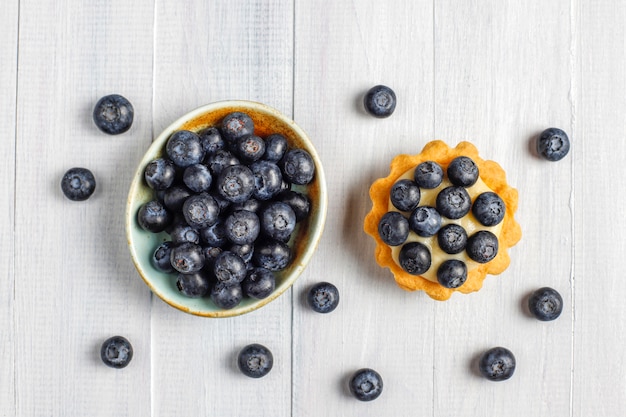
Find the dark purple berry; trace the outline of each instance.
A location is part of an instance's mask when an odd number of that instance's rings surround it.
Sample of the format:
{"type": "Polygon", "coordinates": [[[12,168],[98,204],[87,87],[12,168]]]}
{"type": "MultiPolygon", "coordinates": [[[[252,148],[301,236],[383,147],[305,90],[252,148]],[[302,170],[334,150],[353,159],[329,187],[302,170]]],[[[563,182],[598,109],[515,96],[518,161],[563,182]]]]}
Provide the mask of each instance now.
{"type": "Polygon", "coordinates": [[[212,196],[205,193],[191,196],[186,199],[183,205],[182,210],[185,220],[190,226],[198,229],[202,229],[211,226],[217,222],[220,211],[218,204],[212,196]]]}
{"type": "Polygon", "coordinates": [[[312,286],[307,293],[307,303],[313,310],[319,313],[329,313],[336,309],[340,300],[339,292],[336,286],[327,282],[321,282],[312,286]]]}
{"type": "Polygon", "coordinates": [[[204,158],[205,154],[201,144],[199,136],[193,132],[185,130],[180,130],[173,133],[168,140],[166,146],[166,152],[168,156],[176,166],[184,168],[201,162],[204,158]]]}
{"type": "Polygon", "coordinates": [[[315,164],[310,154],[305,149],[292,149],[288,151],[280,162],[280,166],[285,179],[294,184],[303,185],[308,184],[313,180],[315,172],[315,164]]]}
{"type": "Polygon", "coordinates": [[[471,210],[471,199],[466,189],[461,186],[451,186],[445,188],[437,195],[436,204],[437,211],[442,215],[450,219],[459,219],[465,216],[471,210]]]}
{"type": "Polygon", "coordinates": [[[381,239],[385,243],[390,246],[397,246],[403,244],[408,237],[410,231],[409,222],[400,212],[392,211],[383,215],[378,225],[378,232],[381,239]]]}
{"type": "Polygon", "coordinates": [[[278,241],[287,242],[295,228],[296,224],[296,216],[294,211],[288,204],[277,201],[268,204],[267,206],[263,208],[259,216],[261,231],[267,236],[278,241]]]}
{"type": "Polygon", "coordinates": [[[274,163],[269,161],[261,160],[250,165],[250,168],[254,176],[255,189],[254,190],[253,195],[257,200],[266,201],[272,199],[281,191],[282,183],[282,174],[280,168],[274,163]]]}
{"type": "Polygon", "coordinates": [[[239,138],[251,135],[254,133],[254,123],[250,116],[242,112],[233,112],[224,117],[221,124],[221,133],[226,142],[234,144],[239,138]]]}
{"type": "Polygon", "coordinates": [[[503,347],[494,347],[494,348],[487,350],[481,357],[479,361],[479,370],[482,375],[489,380],[494,381],[503,381],[509,379],[514,373],[516,365],[515,357],[511,351],[503,347]]]}
{"type": "Polygon", "coordinates": [[[369,89],[364,98],[364,107],[367,112],[373,116],[379,118],[385,118],[391,116],[395,109],[396,105],[396,95],[392,89],[383,85],[378,85],[369,89]]]}
{"type": "Polygon", "coordinates": [[[310,212],[311,208],[311,203],[309,199],[305,194],[295,191],[291,190],[287,190],[280,193],[277,198],[279,202],[280,201],[289,205],[293,209],[296,216],[296,222],[299,222],[307,218],[310,212]]]}
{"type": "Polygon", "coordinates": [[[170,260],[173,268],[177,271],[184,274],[188,274],[200,271],[204,265],[204,255],[200,246],[192,243],[183,243],[177,246],[176,246],[171,249],[170,260]]]}
{"type": "Polygon", "coordinates": [[[479,175],[479,171],[477,166],[471,158],[464,156],[459,156],[450,163],[447,170],[448,178],[453,185],[465,187],[469,187],[473,185],[477,182],[479,175]]]}
{"type": "Polygon", "coordinates": [[[437,163],[433,161],[426,161],[419,164],[416,168],[414,172],[414,179],[418,186],[422,188],[429,189],[433,189],[438,187],[442,182],[444,177],[444,173],[442,167],[437,163]]]}
{"type": "Polygon", "coordinates": [[[243,292],[240,284],[229,285],[218,281],[213,287],[210,294],[210,297],[214,304],[220,308],[227,310],[236,307],[241,301],[243,297],[243,292]]]}
{"type": "Polygon", "coordinates": [[[273,272],[263,268],[257,267],[250,270],[242,283],[242,289],[247,296],[257,299],[263,299],[268,297],[275,290],[275,277],[273,272]]]}
{"type": "Polygon", "coordinates": [[[455,289],[464,284],[467,278],[467,266],[463,261],[455,259],[450,259],[443,262],[437,270],[437,280],[443,287],[455,289]]]}
{"type": "Polygon", "coordinates": [[[398,181],[391,187],[390,194],[390,199],[395,208],[401,211],[413,211],[419,204],[421,195],[419,186],[413,181],[409,179],[403,179],[398,181]]]}
{"type": "Polygon", "coordinates": [[[503,220],[506,208],[502,199],[494,192],[484,192],[476,198],[472,206],[472,213],[481,224],[488,227],[497,225],[503,220]]]}
{"type": "Polygon", "coordinates": [[[134,116],[134,110],[132,104],[123,96],[116,94],[110,94],[99,99],[94,108],[92,117],[94,122],[99,129],[103,132],[111,135],[115,135],[123,133],[129,130],[133,122],[134,116]]]}
{"type": "Polygon", "coordinates": [[[208,157],[206,162],[209,169],[213,176],[218,176],[222,171],[226,167],[240,164],[239,159],[227,150],[223,149],[217,151],[213,154],[208,157]]]}
{"type": "Polygon", "coordinates": [[[529,310],[538,320],[545,321],[553,321],[561,315],[563,308],[563,300],[560,294],[555,289],[547,287],[543,287],[533,292],[528,301],[529,310]]]}
{"type": "Polygon", "coordinates": [[[253,258],[253,261],[256,266],[263,267],[272,271],[279,271],[285,269],[288,265],[290,263],[292,254],[289,246],[284,243],[273,240],[256,241],[253,258]]]}
{"type": "Polygon", "coordinates": [[[171,241],[165,241],[159,245],[156,249],[153,254],[152,261],[152,265],[158,270],[162,272],[168,273],[173,272],[173,268],[170,261],[171,250],[174,245],[171,241]]]}
{"type": "Polygon", "coordinates": [[[209,190],[212,183],[212,176],[210,171],[205,165],[201,164],[196,164],[188,166],[184,171],[183,174],[183,181],[186,186],[191,190],[197,193],[205,192],[209,190]]]}
{"type": "Polygon", "coordinates": [[[570,149],[570,142],[568,136],[563,130],[556,128],[550,128],[543,131],[539,137],[537,143],[537,152],[544,158],[549,161],[558,161],[564,158],[568,153],[570,149]]]}
{"type": "Polygon", "coordinates": [[[209,127],[199,132],[200,142],[205,153],[205,159],[209,156],[214,154],[218,151],[225,148],[225,143],[219,131],[216,127],[209,127]]]}
{"type": "Polygon", "coordinates": [[[259,344],[252,344],[243,348],[238,354],[237,363],[240,370],[246,376],[253,378],[260,378],[268,374],[271,370],[273,366],[273,356],[270,350],[264,346],[259,344]]]}
{"type": "Polygon", "coordinates": [[[244,210],[238,210],[231,213],[225,220],[224,227],[227,238],[233,243],[238,244],[251,244],[256,240],[261,230],[259,217],[255,213],[244,210]]]}
{"type": "Polygon", "coordinates": [[[174,185],[163,192],[163,203],[167,209],[173,212],[177,212],[181,210],[186,199],[192,194],[190,190],[185,187],[181,186],[174,185]]]}
{"type": "Polygon", "coordinates": [[[288,148],[288,143],[286,138],[283,135],[275,133],[277,134],[272,134],[265,138],[265,143],[266,147],[265,152],[262,159],[273,162],[277,162],[283,157],[286,152],[288,148]]]}
{"type": "Polygon", "coordinates": [[[162,158],[158,158],[148,163],[144,172],[144,177],[148,186],[153,189],[159,191],[168,189],[174,182],[176,174],[176,170],[174,164],[170,161],[162,158]]]}
{"type": "Polygon", "coordinates": [[[224,251],[218,255],[213,264],[214,274],[217,280],[228,285],[240,284],[246,276],[247,272],[246,264],[241,257],[229,251],[224,251]]]}
{"type": "Polygon", "coordinates": [[[468,256],[473,260],[480,263],[486,263],[495,258],[498,252],[498,239],[493,233],[484,230],[476,233],[469,237],[466,249],[468,256]]]}
{"type": "Polygon", "coordinates": [[[96,186],[95,178],[90,170],[84,168],[76,167],[68,170],[61,179],[61,188],[64,195],[69,199],[73,201],[82,201],[86,200],[94,193],[96,186]]]}
{"type": "Polygon", "coordinates": [[[228,238],[226,232],[225,222],[223,218],[224,217],[220,217],[215,224],[205,228],[199,230],[201,241],[206,244],[210,246],[218,247],[222,247],[228,243],[228,238]]]}
{"type": "Polygon", "coordinates": [[[180,222],[171,228],[169,232],[172,242],[176,245],[187,242],[189,243],[200,244],[200,232],[196,229],[188,225],[184,222],[180,222]]]}
{"type": "Polygon", "coordinates": [[[209,278],[201,271],[196,271],[198,272],[187,274],[179,273],[177,278],[176,285],[181,294],[191,298],[199,298],[204,296],[209,292],[211,285],[209,278]]]}
{"type": "Polygon", "coordinates": [[[399,254],[399,262],[401,267],[408,273],[414,275],[420,275],[428,271],[431,265],[431,256],[430,252],[426,246],[419,242],[409,242],[402,247],[399,254]]]}
{"type": "Polygon", "coordinates": [[[442,227],[439,231],[437,235],[439,247],[445,252],[449,254],[457,254],[463,251],[467,244],[468,237],[466,231],[462,226],[452,223],[442,227]]]}
{"type": "Polygon", "coordinates": [[[250,168],[244,165],[233,165],[223,169],[219,176],[216,184],[218,193],[225,199],[232,203],[242,203],[247,200],[252,196],[255,189],[254,176],[250,168]]]}
{"type": "Polygon", "coordinates": [[[418,206],[410,215],[408,221],[411,229],[420,236],[427,237],[435,235],[441,227],[442,221],[441,215],[439,213],[434,207],[424,206],[418,206]]]}
{"type": "Polygon", "coordinates": [[[138,211],[137,216],[138,224],[145,230],[150,232],[157,233],[164,231],[171,223],[173,219],[172,214],[164,207],[162,203],[157,200],[152,200],[142,205],[138,211]]]}
{"type": "Polygon", "coordinates": [[[125,368],[131,361],[133,357],[133,347],[127,339],[121,336],[114,336],[104,341],[101,347],[100,353],[101,359],[105,365],[117,369],[125,368]]]}
{"type": "Polygon", "coordinates": [[[383,388],[383,380],[379,373],[370,368],[364,368],[355,372],[349,381],[349,387],[350,391],[357,400],[362,401],[373,401],[381,395],[383,388]]]}
{"type": "Polygon", "coordinates": [[[250,135],[237,139],[236,144],[236,153],[243,162],[247,163],[251,163],[258,160],[262,157],[265,152],[265,143],[263,139],[258,136],[254,135],[250,135]]]}

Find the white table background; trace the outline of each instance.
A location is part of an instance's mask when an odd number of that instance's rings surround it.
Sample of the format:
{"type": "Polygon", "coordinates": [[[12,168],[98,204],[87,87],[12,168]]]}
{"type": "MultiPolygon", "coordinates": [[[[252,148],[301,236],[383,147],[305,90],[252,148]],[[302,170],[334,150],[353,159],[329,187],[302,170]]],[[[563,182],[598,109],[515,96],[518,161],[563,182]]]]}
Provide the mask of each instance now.
{"type": "Polygon", "coordinates": [[[626,317],[624,157],[626,153],[626,1],[558,0],[250,1],[96,0],[2,0],[0,16],[0,191],[5,214],[0,218],[0,416],[17,416],[622,416],[626,414],[626,317]],[[330,195],[326,230],[310,265],[290,291],[257,312],[231,319],[204,319],[179,312],[152,295],[132,266],[126,244],[123,219],[126,196],[134,169],[153,138],[180,115],[198,106],[221,99],[248,99],[266,103],[289,115],[308,132],[324,163],[330,195]],[[362,231],[362,220],[371,207],[367,191],[373,179],[387,175],[390,159],[398,153],[419,153],[427,141],[437,138],[454,145],[463,139],[475,143],[484,159],[498,160],[521,195],[517,217],[525,236],[511,252],[512,264],[502,276],[488,277],[482,291],[441,302],[397,288],[389,272],[375,265],[373,240],[362,231]],[[110,137],[98,131],[90,119],[94,103],[110,92],[125,95],[135,107],[135,123],[127,134],[110,137]],[[481,351],[500,344],[514,351],[519,365],[512,380],[492,384],[479,376],[473,366],[481,351]],[[553,286],[564,296],[565,309],[560,319],[545,324],[530,317],[522,305],[529,293],[540,286],[553,286]],[[267,377],[255,381],[238,373],[234,360],[238,349],[255,341],[272,349],[276,365],[267,377]],[[567,130],[573,143],[571,153],[559,163],[542,162],[531,151],[532,138],[551,125],[567,130]],[[99,182],[95,195],[84,203],[65,200],[58,185],[63,172],[76,165],[90,168],[99,182]],[[357,402],[346,390],[348,375],[362,366],[380,371],[386,384],[382,396],[371,403],[357,402]],[[392,117],[382,120],[365,115],[360,105],[363,93],[376,83],[390,85],[398,95],[398,106],[392,117]],[[328,316],[314,313],[301,301],[309,285],[322,280],[333,282],[342,291],[340,307],[328,316]],[[132,363],[122,371],[106,368],[98,358],[101,341],[117,333],[128,337],[136,350],[132,363]]]}

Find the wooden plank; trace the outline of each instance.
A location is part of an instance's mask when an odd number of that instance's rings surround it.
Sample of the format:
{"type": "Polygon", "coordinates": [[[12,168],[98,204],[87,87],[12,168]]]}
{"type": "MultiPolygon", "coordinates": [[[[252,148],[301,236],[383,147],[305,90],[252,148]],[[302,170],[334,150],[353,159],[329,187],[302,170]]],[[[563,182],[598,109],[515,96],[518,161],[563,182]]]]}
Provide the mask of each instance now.
{"type": "Polygon", "coordinates": [[[623,23],[626,19],[626,5],[621,2],[594,2],[574,1],[572,6],[579,23],[580,43],[574,45],[578,59],[575,68],[580,73],[580,80],[573,92],[577,107],[573,144],[575,195],[573,201],[575,217],[574,283],[575,305],[575,352],[573,364],[573,416],[602,415],[626,415],[626,363],[623,349],[626,326],[623,320],[626,291],[621,276],[626,244],[623,238],[626,222],[622,216],[606,215],[622,204],[621,191],[624,187],[624,178],[619,174],[626,151],[626,144],[621,139],[626,132],[626,122],[623,115],[626,110],[626,34],[623,23]]]}
{"type": "Polygon", "coordinates": [[[433,3],[429,1],[402,2],[402,6],[372,1],[330,2],[321,7],[313,2],[296,3],[295,120],[308,132],[319,153],[325,169],[329,193],[328,218],[320,246],[311,263],[294,288],[294,384],[293,388],[294,416],[309,415],[345,416],[352,415],[406,415],[408,410],[417,415],[432,415],[434,303],[422,293],[409,293],[398,288],[388,270],[379,268],[374,259],[374,241],[363,232],[363,219],[371,207],[368,191],[374,179],[388,175],[390,160],[398,153],[417,153],[433,136],[433,3]],[[385,386],[382,396],[370,403],[361,404],[350,395],[346,384],[353,372],[362,367],[371,367],[381,373],[385,386]],[[364,112],[362,101],[367,89],[382,83],[394,89],[398,102],[394,115],[386,119],[377,119],[364,112]],[[310,286],[321,281],[329,281],[339,288],[341,299],[338,309],[327,315],[316,314],[303,301],[310,286]]]}
{"type": "Polygon", "coordinates": [[[572,259],[572,156],[555,164],[537,158],[531,150],[532,139],[545,128],[555,126],[571,132],[573,119],[570,91],[573,79],[570,69],[570,1],[482,2],[459,2],[438,0],[435,5],[435,135],[453,144],[467,139],[477,146],[483,158],[498,161],[506,171],[508,182],[519,190],[520,202],[516,217],[523,230],[523,239],[510,253],[512,260],[509,269],[499,276],[486,278],[482,291],[468,296],[456,296],[448,302],[437,304],[435,311],[435,416],[461,415],[465,416],[532,415],[569,416],[572,349],[572,291],[570,283],[572,259]],[[487,349],[494,346],[507,346],[516,356],[518,365],[514,376],[506,382],[492,383],[481,377],[477,370],[477,358],[487,349]],[[542,286],[554,287],[563,295],[566,309],[557,321],[545,323],[530,317],[524,305],[530,292],[542,286]]]}
{"type": "MultiPolygon", "coordinates": [[[[155,135],[183,114],[203,104],[224,99],[245,99],[263,102],[280,110],[288,115],[292,115],[293,77],[293,2],[281,0],[248,2],[243,0],[224,2],[194,2],[194,7],[182,8],[175,2],[157,1],[154,88],[154,129],[155,135]]],[[[189,316],[170,307],[155,297],[153,305],[153,413],[160,416],[187,415],[288,416],[291,412],[291,293],[288,292],[258,311],[239,317],[224,319],[211,319],[189,316]],[[241,374],[234,363],[239,350],[249,343],[262,343],[273,352],[275,363],[271,373],[260,380],[254,380],[241,374]]]]}
{"type": "Polygon", "coordinates": [[[18,50],[19,2],[15,0],[5,4],[4,10],[0,17],[0,37],[4,40],[0,45],[0,60],[3,64],[3,69],[0,73],[0,91],[6,92],[0,96],[0,137],[4,138],[0,143],[0,151],[5,157],[5,162],[0,168],[0,178],[4,178],[0,183],[0,193],[4,208],[4,214],[0,220],[0,229],[2,233],[0,237],[0,263],[2,267],[3,284],[4,291],[0,292],[0,332],[3,336],[0,340],[0,355],[3,359],[3,365],[0,369],[0,384],[3,388],[0,392],[0,414],[8,416],[15,415],[15,369],[14,362],[15,358],[14,293],[14,264],[15,252],[14,248],[15,194],[15,142],[16,86],[18,50]]]}
{"type": "Polygon", "coordinates": [[[124,216],[126,198],[135,167],[151,139],[151,108],[153,32],[153,1],[124,2],[116,0],[89,5],[70,0],[46,3],[20,0],[20,20],[17,124],[15,234],[16,399],[18,415],[150,416],[150,295],[134,269],[126,246],[124,216]],[[118,92],[131,100],[135,110],[135,123],[128,133],[115,137],[102,134],[90,120],[93,107],[100,96],[118,92]],[[77,203],[64,198],[59,185],[64,171],[77,165],[93,170],[97,183],[96,192],[88,201],[77,203]],[[116,334],[126,336],[134,346],[135,357],[127,369],[115,370],[104,366],[99,357],[100,346],[105,339],[116,334]]]}

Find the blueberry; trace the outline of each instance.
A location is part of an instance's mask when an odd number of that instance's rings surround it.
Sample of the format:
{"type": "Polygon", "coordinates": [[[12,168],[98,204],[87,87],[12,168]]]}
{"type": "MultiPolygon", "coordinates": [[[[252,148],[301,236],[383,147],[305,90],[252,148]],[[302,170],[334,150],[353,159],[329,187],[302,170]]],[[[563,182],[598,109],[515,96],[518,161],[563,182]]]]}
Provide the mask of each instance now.
{"type": "Polygon", "coordinates": [[[218,281],[213,287],[210,294],[210,297],[214,304],[219,307],[226,310],[234,308],[240,303],[243,298],[243,293],[241,285],[238,284],[230,285],[218,281]]]}
{"type": "Polygon", "coordinates": [[[419,204],[421,195],[419,186],[412,180],[408,179],[403,179],[394,183],[390,191],[390,199],[395,208],[401,211],[413,211],[419,204]]]}
{"type": "Polygon", "coordinates": [[[315,172],[315,164],[310,154],[305,149],[292,149],[288,151],[280,162],[280,166],[284,177],[291,183],[301,185],[309,184],[313,180],[315,172]]]}
{"type": "Polygon", "coordinates": [[[183,243],[177,246],[176,246],[171,249],[170,261],[174,269],[179,272],[185,274],[189,274],[200,271],[204,265],[204,255],[200,246],[192,243],[183,243]]]}
{"type": "Polygon", "coordinates": [[[255,185],[254,176],[250,168],[244,165],[233,165],[224,168],[220,174],[216,183],[218,193],[225,199],[232,203],[242,203],[251,197],[255,189],[255,185]]]}
{"type": "Polygon", "coordinates": [[[202,194],[193,195],[187,198],[184,203],[182,209],[183,214],[186,221],[191,227],[202,229],[211,226],[217,222],[220,210],[218,204],[212,196],[206,193],[200,193],[202,194]]]}
{"type": "Polygon", "coordinates": [[[493,233],[484,230],[476,233],[469,237],[466,248],[468,256],[473,260],[480,263],[486,263],[495,258],[498,252],[498,239],[493,233]]]}
{"type": "Polygon", "coordinates": [[[205,153],[205,158],[216,153],[218,151],[225,148],[225,143],[219,131],[216,127],[209,127],[199,132],[200,142],[205,153]]]}
{"type": "Polygon", "coordinates": [[[280,168],[273,162],[262,160],[249,165],[254,177],[255,187],[253,193],[253,195],[256,199],[264,201],[272,199],[281,191],[282,183],[282,174],[280,168]]]}
{"type": "Polygon", "coordinates": [[[246,276],[247,272],[246,264],[241,257],[229,251],[224,251],[218,255],[214,262],[213,269],[214,267],[214,274],[218,281],[228,285],[240,284],[246,276]]]}
{"type": "Polygon", "coordinates": [[[437,270],[437,280],[443,287],[450,288],[457,288],[464,284],[467,278],[467,266],[463,261],[455,259],[450,259],[443,262],[437,270]]]}
{"type": "Polygon", "coordinates": [[[212,274],[213,272],[213,268],[215,260],[224,250],[219,247],[208,246],[204,246],[206,247],[202,247],[202,252],[205,259],[205,264],[203,270],[208,272],[212,274]]]}
{"type": "Polygon", "coordinates": [[[379,118],[385,118],[391,116],[395,109],[396,105],[396,95],[392,89],[383,85],[377,85],[368,90],[364,97],[364,107],[367,112],[373,116],[379,118]]]}
{"type": "Polygon", "coordinates": [[[321,282],[312,286],[307,293],[307,300],[308,304],[315,312],[322,313],[329,313],[336,309],[340,300],[339,292],[336,286],[327,282],[321,282]]]}
{"type": "Polygon", "coordinates": [[[447,170],[448,177],[451,183],[458,186],[469,187],[473,185],[477,182],[479,175],[479,171],[477,166],[471,158],[464,156],[459,156],[451,161],[447,170]]]}
{"type": "Polygon", "coordinates": [[[171,223],[173,219],[172,214],[164,207],[162,203],[157,200],[152,200],[142,205],[138,210],[137,217],[138,224],[145,230],[150,232],[157,233],[164,231],[171,223]]]}
{"type": "Polygon", "coordinates": [[[204,296],[209,292],[211,285],[209,278],[201,271],[194,272],[196,273],[185,274],[179,273],[177,278],[176,285],[181,294],[191,298],[199,298],[204,296]]]}
{"type": "Polygon", "coordinates": [[[244,210],[235,210],[227,217],[226,217],[224,225],[227,238],[233,243],[238,244],[252,244],[257,238],[261,229],[259,217],[255,213],[244,210]]]}
{"type": "Polygon", "coordinates": [[[451,254],[456,254],[461,252],[466,248],[468,237],[466,231],[462,226],[451,223],[441,228],[437,235],[439,247],[446,253],[451,254]]]}
{"type": "Polygon", "coordinates": [[[270,350],[264,346],[259,344],[251,344],[244,347],[238,354],[237,363],[240,370],[246,376],[253,378],[260,378],[268,374],[271,370],[273,366],[273,356],[270,350]]]}
{"type": "Polygon", "coordinates": [[[226,150],[222,149],[223,150],[218,150],[215,154],[211,155],[207,158],[207,165],[213,175],[216,176],[220,174],[225,167],[241,164],[240,163],[239,159],[230,152],[226,150]]]}
{"type": "Polygon", "coordinates": [[[409,222],[401,213],[394,211],[390,211],[383,215],[378,225],[378,233],[383,242],[390,246],[397,246],[403,244],[408,237],[410,231],[409,222]]]}
{"type": "Polygon", "coordinates": [[[168,189],[174,182],[176,174],[176,170],[174,164],[170,161],[163,158],[158,158],[148,163],[145,168],[144,175],[145,180],[148,186],[153,189],[159,191],[168,189]]]}
{"type": "Polygon", "coordinates": [[[254,251],[254,244],[233,244],[228,247],[228,251],[229,251],[239,256],[243,260],[246,265],[247,269],[250,270],[252,266],[249,264],[252,260],[253,255],[254,251]]]}
{"type": "Polygon", "coordinates": [[[362,401],[373,401],[381,395],[383,388],[383,381],[381,375],[372,369],[364,368],[355,372],[349,381],[349,389],[356,399],[362,401]]]}
{"type": "Polygon", "coordinates": [[[296,224],[296,216],[294,211],[288,204],[277,201],[274,201],[263,208],[259,216],[261,229],[264,234],[270,238],[284,242],[287,242],[295,228],[296,224]]]}
{"type": "Polygon", "coordinates": [[[220,213],[226,213],[227,209],[231,206],[231,202],[222,197],[219,193],[213,193],[211,194],[214,199],[219,207],[220,213]]]}
{"type": "Polygon", "coordinates": [[[222,247],[228,243],[228,238],[226,232],[225,222],[223,218],[218,218],[216,223],[208,227],[199,230],[201,240],[202,242],[215,247],[222,247]]]}
{"type": "Polygon", "coordinates": [[[296,222],[299,222],[307,218],[310,212],[311,208],[311,203],[309,199],[305,194],[296,191],[290,190],[286,190],[288,191],[281,192],[277,198],[279,202],[280,201],[289,205],[293,209],[296,216],[296,222]]]}
{"type": "Polygon", "coordinates": [[[239,203],[231,205],[231,210],[233,211],[240,210],[244,210],[256,213],[260,210],[262,205],[260,201],[256,199],[252,198],[251,198],[241,203],[239,203]]]}
{"type": "Polygon", "coordinates": [[[61,179],[61,188],[64,195],[69,199],[73,201],[82,201],[86,200],[94,193],[96,186],[95,178],[92,172],[85,168],[76,167],[68,170],[61,179]]]}
{"type": "Polygon", "coordinates": [[[254,133],[254,123],[250,116],[242,112],[233,112],[224,117],[221,124],[221,132],[223,137],[227,143],[234,144],[239,138],[251,135],[254,133]]]}
{"type": "Polygon", "coordinates": [[[176,166],[184,168],[201,162],[204,158],[205,154],[201,144],[199,136],[193,132],[185,130],[180,130],[173,133],[168,140],[166,144],[166,153],[176,166]]]}
{"type": "Polygon", "coordinates": [[[505,205],[502,199],[494,192],[484,192],[476,198],[472,206],[472,213],[481,224],[485,226],[494,226],[498,224],[503,220],[505,213],[505,205]]]}
{"type": "Polygon", "coordinates": [[[516,363],[515,357],[511,351],[503,347],[495,347],[486,351],[481,357],[479,361],[479,371],[484,377],[492,381],[503,381],[509,379],[515,371],[516,363]]]}
{"type": "Polygon", "coordinates": [[[528,306],[530,311],[538,320],[545,321],[552,321],[559,317],[562,312],[563,306],[563,300],[560,294],[554,289],[547,287],[543,287],[533,292],[528,301],[528,306]]]}
{"type": "Polygon", "coordinates": [[[450,219],[459,219],[465,216],[471,210],[471,198],[465,188],[461,186],[452,186],[444,188],[437,196],[436,203],[437,210],[440,214],[450,219]]]}
{"type": "Polygon", "coordinates": [[[563,130],[556,128],[548,128],[542,132],[537,141],[537,152],[544,158],[549,161],[558,161],[564,158],[568,153],[570,149],[570,142],[567,134],[563,130]]]}
{"type": "Polygon", "coordinates": [[[180,222],[173,227],[169,232],[171,240],[175,245],[186,242],[190,243],[199,244],[200,242],[200,232],[188,225],[184,222],[180,222]]]}
{"type": "Polygon", "coordinates": [[[285,269],[291,260],[292,253],[290,248],[284,243],[273,240],[263,240],[256,242],[253,257],[253,261],[256,266],[263,267],[272,271],[279,271],[285,269]]]}
{"type": "Polygon", "coordinates": [[[118,369],[125,368],[129,364],[133,357],[133,348],[130,342],[125,338],[121,336],[113,336],[104,341],[101,347],[100,353],[101,359],[106,366],[118,369]]]}
{"type": "Polygon", "coordinates": [[[426,161],[419,164],[416,168],[414,172],[414,179],[418,186],[422,188],[429,189],[433,189],[438,187],[442,183],[444,176],[443,170],[441,166],[437,163],[433,161],[426,161]]]}
{"type": "Polygon", "coordinates": [[[100,130],[108,134],[115,135],[123,133],[129,130],[133,122],[134,114],[134,110],[132,104],[123,96],[116,94],[112,94],[102,97],[96,104],[93,111],[93,121],[100,130]]]}
{"type": "Polygon", "coordinates": [[[411,229],[420,236],[427,237],[435,235],[441,227],[442,221],[441,215],[439,213],[434,207],[424,206],[418,206],[410,215],[408,221],[411,229]]]}
{"type": "Polygon", "coordinates": [[[261,267],[257,267],[250,270],[242,284],[242,289],[247,296],[257,299],[263,299],[268,297],[275,290],[275,277],[273,272],[261,267]]]}
{"type": "Polygon", "coordinates": [[[181,210],[185,201],[188,197],[192,195],[191,191],[185,187],[176,185],[173,186],[164,191],[163,198],[163,203],[167,209],[173,212],[177,212],[181,210]]]}
{"type": "Polygon", "coordinates": [[[205,192],[209,190],[212,182],[212,176],[210,171],[205,165],[201,164],[195,164],[189,166],[184,170],[183,175],[183,183],[191,190],[197,193],[205,192]]]}
{"type": "Polygon", "coordinates": [[[277,162],[283,157],[286,152],[288,148],[288,143],[286,138],[280,134],[276,133],[270,135],[266,137],[265,142],[266,147],[265,152],[262,159],[273,162],[277,162]]]}
{"type": "Polygon", "coordinates": [[[171,250],[173,246],[173,242],[169,241],[165,241],[158,246],[154,252],[152,258],[152,265],[158,270],[162,272],[168,273],[173,272],[173,268],[170,261],[171,250]]]}
{"type": "Polygon", "coordinates": [[[247,163],[251,163],[258,160],[262,157],[265,152],[265,143],[263,139],[258,136],[254,135],[249,135],[237,139],[236,144],[236,152],[239,156],[241,160],[247,163]]]}
{"type": "Polygon", "coordinates": [[[400,265],[407,273],[414,275],[420,275],[426,272],[431,267],[431,254],[426,246],[419,242],[409,242],[402,247],[399,254],[399,259],[400,265]]]}

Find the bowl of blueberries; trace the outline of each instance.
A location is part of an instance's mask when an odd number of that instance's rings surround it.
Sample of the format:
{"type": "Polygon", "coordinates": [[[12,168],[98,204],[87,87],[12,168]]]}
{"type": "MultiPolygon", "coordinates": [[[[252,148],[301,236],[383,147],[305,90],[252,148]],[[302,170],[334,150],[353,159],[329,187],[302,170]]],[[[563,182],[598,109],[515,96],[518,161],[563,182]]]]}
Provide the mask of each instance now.
{"type": "Polygon", "coordinates": [[[231,317],[254,311],[272,301],[289,289],[307,265],[316,249],[324,228],[327,208],[327,192],[323,168],[316,150],[304,131],[289,118],[267,105],[249,101],[220,101],[197,108],[174,122],[155,139],[140,162],[131,184],[126,209],[126,230],[131,256],[138,272],[153,293],[170,305],[184,312],[205,317],[231,317]]]}

